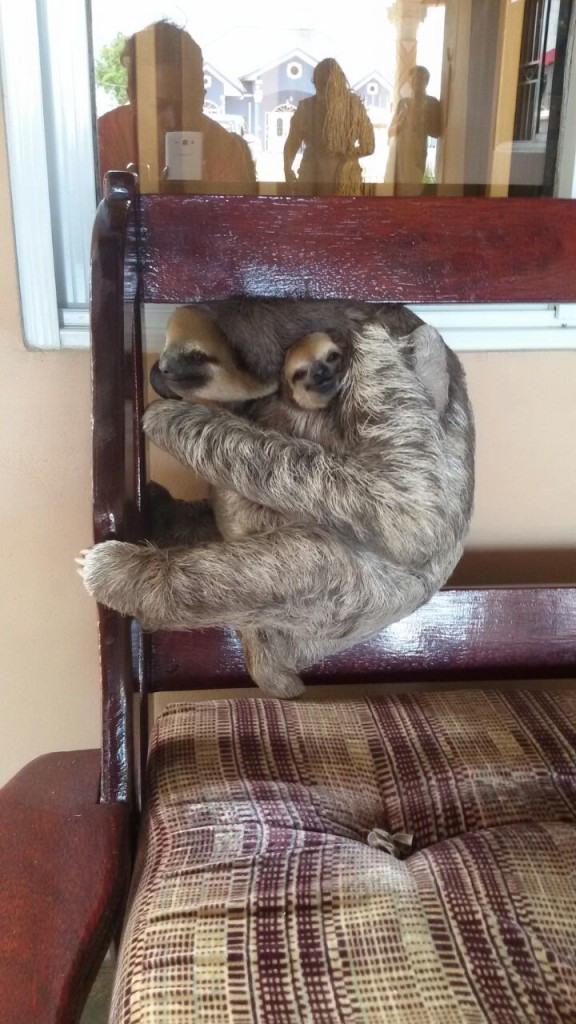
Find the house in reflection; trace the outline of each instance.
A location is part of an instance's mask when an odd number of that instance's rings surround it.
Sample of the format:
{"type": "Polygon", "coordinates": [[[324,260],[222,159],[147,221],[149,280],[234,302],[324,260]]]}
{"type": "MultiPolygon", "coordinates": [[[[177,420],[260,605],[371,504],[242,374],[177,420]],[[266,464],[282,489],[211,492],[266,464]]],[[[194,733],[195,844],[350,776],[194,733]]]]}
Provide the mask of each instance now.
{"type": "Polygon", "coordinates": [[[374,153],[369,157],[363,159],[362,163],[365,181],[381,181],[383,176],[383,169],[386,165],[389,144],[388,139],[388,129],[393,111],[394,83],[390,80],[386,79],[380,70],[374,69],[351,83],[353,89],[362,100],[374,128],[375,142],[374,153]]]}
{"type": "Polygon", "coordinates": [[[354,90],[362,99],[375,128],[376,148],[374,156],[368,159],[381,179],[387,144],[387,129],[392,109],[393,83],[387,80],[380,69],[369,70],[366,57],[355,58],[353,67],[335,52],[333,41],[316,32],[287,32],[262,31],[244,36],[236,30],[233,34],[226,33],[215,42],[205,48],[205,77],[206,91],[205,112],[229,129],[245,135],[258,165],[259,180],[277,180],[283,178],[282,155],[292,115],[301,100],[315,93],[312,79],[315,66],[326,56],[335,56],[340,62],[354,90]],[[254,64],[247,63],[253,54],[254,64]],[[286,49],[287,40],[294,44],[286,49]]]}
{"type": "Polygon", "coordinates": [[[247,131],[244,121],[245,106],[244,102],[245,88],[241,81],[225,73],[208,61],[204,61],[204,83],[205,89],[204,112],[213,119],[221,123],[227,130],[243,134],[247,131]]]}
{"type": "Polygon", "coordinates": [[[290,119],[299,102],[314,93],[312,75],[318,60],[299,48],[295,48],[277,58],[242,75],[242,80],[247,92],[248,131],[258,139],[263,151],[270,153],[281,153],[289,130],[290,119]]]}
{"type": "Polygon", "coordinates": [[[358,80],[351,83],[354,91],[359,95],[368,111],[383,111],[389,120],[393,105],[393,83],[385,78],[379,69],[374,69],[358,80]]]}

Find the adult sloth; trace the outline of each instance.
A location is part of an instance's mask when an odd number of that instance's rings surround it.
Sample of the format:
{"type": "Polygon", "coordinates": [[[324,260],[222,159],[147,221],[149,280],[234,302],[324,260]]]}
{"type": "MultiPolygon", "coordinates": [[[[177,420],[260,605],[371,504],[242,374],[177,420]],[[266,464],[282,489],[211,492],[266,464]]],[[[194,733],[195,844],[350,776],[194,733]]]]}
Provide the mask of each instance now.
{"type": "MultiPolygon", "coordinates": [[[[268,417],[265,427],[229,410],[173,400],[154,401],[143,416],[146,435],[217,488],[229,490],[280,515],[283,525],[235,540],[216,540],[194,546],[162,549],[109,541],[85,553],[83,575],[88,590],[98,601],[139,619],[148,628],[186,629],[223,624],[257,633],[259,649],[270,652],[269,664],[261,664],[259,683],[271,694],[287,697],[302,692],[298,670],[372,635],[425,603],[448,578],[461,554],[470,519],[473,490],[473,422],[461,365],[434,329],[422,323],[407,335],[393,338],[379,310],[359,308],[358,318],[340,318],[338,342],[347,346],[347,362],[339,393],[331,407],[331,429],[338,443],[328,444],[275,429],[268,417]]],[[[224,333],[236,349],[246,330],[240,305],[224,333]]],[[[256,304],[249,307],[251,339],[259,339],[256,304]]],[[[299,332],[330,329],[325,321],[299,323],[299,332]]],[[[279,324],[280,351],[293,342],[279,324]]],[[[267,319],[274,304],[263,305],[267,319]]]]}

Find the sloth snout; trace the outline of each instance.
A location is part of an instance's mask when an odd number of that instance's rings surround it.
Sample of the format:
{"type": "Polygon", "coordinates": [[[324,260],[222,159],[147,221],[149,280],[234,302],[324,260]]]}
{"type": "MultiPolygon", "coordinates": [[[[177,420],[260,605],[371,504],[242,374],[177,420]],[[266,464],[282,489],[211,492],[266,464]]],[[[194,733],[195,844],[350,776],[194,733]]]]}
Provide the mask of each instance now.
{"type": "Polygon", "coordinates": [[[311,378],[314,383],[319,384],[327,382],[331,376],[331,370],[325,363],[314,363],[311,369],[311,378]]]}
{"type": "Polygon", "coordinates": [[[174,379],[184,379],[196,376],[199,368],[208,360],[201,358],[202,354],[196,351],[190,352],[179,350],[169,349],[161,354],[158,365],[161,373],[174,379]]]}
{"type": "Polygon", "coordinates": [[[181,375],[185,368],[185,362],[182,353],[168,351],[163,353],[160,357],[158,365],[160,371],[164,374],[172,376],[181,375]]]}

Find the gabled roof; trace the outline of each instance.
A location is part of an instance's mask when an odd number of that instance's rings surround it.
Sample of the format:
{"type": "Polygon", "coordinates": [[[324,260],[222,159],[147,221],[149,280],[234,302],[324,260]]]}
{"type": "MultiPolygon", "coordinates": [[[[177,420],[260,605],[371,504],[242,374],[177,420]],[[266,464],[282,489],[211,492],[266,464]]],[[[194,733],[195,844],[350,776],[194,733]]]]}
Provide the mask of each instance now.
{"type": "Polygon", "coordinates": [[[246,93],[246,90],[240,81],[223,72],[221,69],[211,62],[205,60],[203,66],[204,73],[208,73],[223,81],[225,86],[225,94],[229,96],[240,97],[246,93]]]}
{"type": "MultiPolygon", "coordinates": [[[[382,68],[379,79],[390,89],[391,84],[385,77],[386,70],[394,59],[395,47],[395,31],[386,19],[386,32],[384,36],[379,32],[365,34],[360,43],[357,32],[344,37],[342,33],[331,35],[328,21],[326,30],[281,28],[263,24],[245,25],[227,28],[211,40],[202,39],[202,48],[205,59],[214,67],[224,70],[229,80],[236,82],[242,79],[253,79],[291,57],[316,64],[325,57],[334,57],[341,65],[349,82],[354,83],[364,80],[367,68],[382,68]]],[[[374,71],[366,80],[376,77],[374,71]]]]}
{"type": "Polygon", "coordinates": [[[356,59],[354,71],[346,63],[346,55],[338,52],[340,48],[334,39],[325,33],[310,29],[281,29],[256,25],[228,29],[210,42],[204,42],[202,47],[204,56],[214,67],[226,69],[226,73],[232,80],[256,77],[297,52],[315,65],[325,57],[333,56],[341,63],[349,80],[353,74],[360,75],[366,66],[366,61],[356,59]]]}
{"type": "Polygon", "coordinates": [[[242,75],[242,79],[252,80],[257,78],[269,71],[280,65],[285,64],[292,60],[305,62],[313,68],[317,65],[318,59],[298,47],[296,47],[264,65],[256,68],[252,71],[242,75]]]}
{"type": "Polygon", "coordinates": [[[352,83],[352,88],[357,91],[363,88],[367,84],[372,81],[377,81],[382,86],[392,93],[394,89],[393,83],[388,79],[378,70],[372,70],[370,73],[366,74],[360,79],[352,83]]]}

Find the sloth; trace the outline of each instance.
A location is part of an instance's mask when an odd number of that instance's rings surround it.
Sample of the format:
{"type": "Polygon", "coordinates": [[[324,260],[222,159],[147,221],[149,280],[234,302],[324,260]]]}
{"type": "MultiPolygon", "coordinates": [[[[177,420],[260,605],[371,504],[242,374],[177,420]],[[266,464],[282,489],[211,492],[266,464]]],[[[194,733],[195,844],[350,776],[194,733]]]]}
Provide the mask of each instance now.
{"type": "Polygon", "coordinates": [[[289,348],[284,364],[281,386],[288,392],[291,400],[299,409],[311,411],[325,410],[338,392],[342,382],[344,371],[342,350],[327,332],[316,331],[306,336],[289,348]]]}
{"type": "MultiPolygon", "coordinates": [[[[169,397],[149,405],[142,422],[146,435],[207,481],[218,495],[212,523],[197,543],[165,548],[107,541],[83,553],[82,574],[87,590],[100,602],[136,618],[149,629],[180,629],[228,624],[241,632],[250,672],[267,694],[294,697],[303,691],[299,671],[331,654],[365,640],[422,605],[446,582],[462,552],[472,510],[474,469],[474,427],[463,371],[457,358],[431,326],[421,323],[401,337],[388,328],[379,306],[371,318],[364,309],[357,320],[314,317],[306,334],[322,333],[342,357],[333,396],[318,408],[298,408],[294,397],[307,393],[313,403],[321,400],[320,387],[310,388],[313,358],[302,377],[290,345],[283,346],[286,371],[278,393],[256,395],[257,385],[243,377],[241,407],[192,403],[169,397]],[[221,494],[250,507],[256,523],[226,540],[225,514],[217,508],[221,494]]],[[[185,394],[202,360],[192,357],[164,373],[168,393],[185,394]]],[[[236,356],[244,351],[238,340],[246,330],[241,307],[235,312],[241,326],[227,325],[226,336],[236,356]]],[[[203,391],[204,399],[225,403],[224,376],[212,361],[210,376],[219,377],[218,399],[203,391]]],[[[259,343],[257,308],[252,304],[249,315],[254,347],[259,343]]],[[[272,388],[270,367],[259,378],[259,387],[272,388]]],[[[262,334],[269,332],[271,312],[268,303],[262,334]]],[[[280,322],[288,310],[278,308],[280,322]]],[[[221,331],[217,317],[210,320],[221,331]]]]}
{"type": "MultiPolygon", "coordinates": [[[[251,422],[271,431],[280,431],[283,435],[309,439],[331,451],[344,450],[345,446],[338,417],[328,408],[340,390],[344,374],[344,351],[326,332],[313,332],[297,342],[288,350],[277,393],[246,404],[239,409],[237,405],[243,389],[242,379],[238,391],[232,364],[222,362],[215,377],[219,377],[219,391],[223,391],[223,377],[225,373],[227,401],[235,404],[239,412],[251,422]]],[[[230,489],[213,488],[211,498],[217,528],[224,539],[230,540],[288,524],[293,520],[280,512],[262,503],[247,500],[242,494],[230,489]]],[[[198,396],[205,398],[213,390],[210,383],[198,389],[198,396]]]]}
{"type": "MultiPolygon", "coordinates": [[[[339,421],[327,415],[328,407],[339,391],[344,373],[344,354],[341,347],[325,332],[313,332],[292,345],[286,354],[281,378],[276,393],[270,398],[270,385],[262,384],[243,370],[229,345],[197,311],[184,308],[175,311],[167,325],[167,342],[160,359],[151,371],[151,380],[161,394],[175,393],[189,401],[225,403],[256,423],[294,435],[311,438],[333,451],[343,444],[338,432],[339,421]]],[[[287,518],[273,509],[246,499],[234,491],[214,488],[208,503],[174,501],[165,490],[153,484],[152,494],[156,520],[152,527],[152,538],[166,547],[178,541],[191,544],[207,539],[207,529],[228,542],[288,524],[287,518]]],[[[238,630],[249,674],[265,692],[286,692],[294,696],[304,689],[302,681],[293,669],[274,663],[273,653],[258,630],[238,630]]]]}

